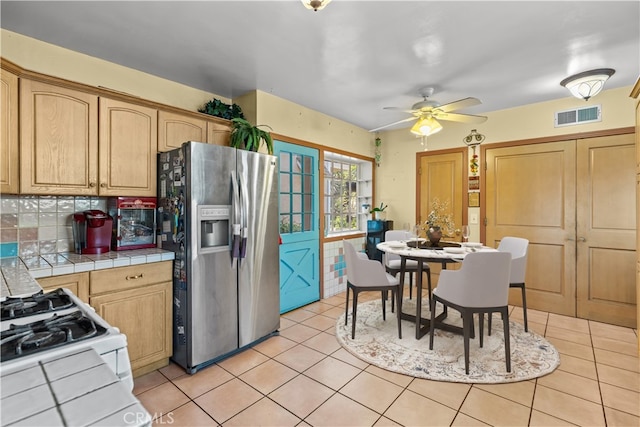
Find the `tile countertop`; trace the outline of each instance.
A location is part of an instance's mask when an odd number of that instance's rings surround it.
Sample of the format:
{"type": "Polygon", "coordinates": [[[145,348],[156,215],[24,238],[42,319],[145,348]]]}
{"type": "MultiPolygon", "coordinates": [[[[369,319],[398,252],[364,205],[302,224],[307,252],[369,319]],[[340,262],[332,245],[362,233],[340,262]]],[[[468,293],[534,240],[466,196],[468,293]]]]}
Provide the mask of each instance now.
{"type": "Polygon", "coordinates": [[[1,413],[1,425],[6,426],[121,426],[147,426],[151,424],[151,416],[134,396],[116,376],[93,349],[85,349],[78,352],[33,362],[33,365],[15,372],[3,373],[1,379],[2,385],[0,405],[1,413]]]}
{"type": "Polygon", "coordinates": [[[41,288],[35,279],[46,277],[104,269],[172,260],[175,256],[174,252],[154,248],[123,251],[112,251],[102,254],[81,255],[74,253],[67,253],[49,254],[37,256],[5,258],[0,260],[0,298],[27,296],[39,292],[41,288]]]}

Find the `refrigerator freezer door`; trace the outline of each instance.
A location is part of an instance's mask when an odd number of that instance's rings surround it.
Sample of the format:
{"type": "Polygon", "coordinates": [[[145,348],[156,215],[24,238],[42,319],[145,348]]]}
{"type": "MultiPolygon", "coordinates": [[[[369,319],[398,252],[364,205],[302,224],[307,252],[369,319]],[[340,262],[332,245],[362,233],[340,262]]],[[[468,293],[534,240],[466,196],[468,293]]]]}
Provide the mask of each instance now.
{"type": "Polygon", "coordinates": [[[186,219],[187,235],[187,274],[189,282],[188,298],[189,314],[188,325],[189,331],[188,370],[237,349],[238,345],[237,307],[238,303],[236,262],[231,256],[230,250],[210,252],[199,250],[198,229],[203,226],[198,220],[199,206],[204,205],[228,206],[231,210],[231,176],[235,169],[235,150],[231,148],[191,142],[186,145],[186,180],[187,184],[186,199],[188,215],[186,219]]]}
{"type": "Polygon", "coordinates": [[[237,150],[238,183],[241,195],[242,211],[242,228],[244,257],[238,260],[238,288],[239,344],[241,348],[276,331],[280,327],[279,304],[279,249],[278,204],[276,181],[277,157],[248,151],[237,150]]]}

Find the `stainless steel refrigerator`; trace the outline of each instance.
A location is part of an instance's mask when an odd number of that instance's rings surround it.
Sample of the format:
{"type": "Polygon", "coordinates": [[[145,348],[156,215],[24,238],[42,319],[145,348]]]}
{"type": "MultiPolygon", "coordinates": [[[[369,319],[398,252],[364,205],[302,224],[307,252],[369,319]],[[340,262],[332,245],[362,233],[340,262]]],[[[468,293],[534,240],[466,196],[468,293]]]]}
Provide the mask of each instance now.
{"type": "Polygon", "coordinates": [[[163,249],[175,251],[173,287],[174,305],[173,360],[191,373],[241,349],[251,345],[276,332],[280,325],[279,306],[279,249],[278,204],[276,185],[276,157],[248,151],[197,142],[186,142],[181,148],[158,154],[158,196],[159,240],[163,249]]]}

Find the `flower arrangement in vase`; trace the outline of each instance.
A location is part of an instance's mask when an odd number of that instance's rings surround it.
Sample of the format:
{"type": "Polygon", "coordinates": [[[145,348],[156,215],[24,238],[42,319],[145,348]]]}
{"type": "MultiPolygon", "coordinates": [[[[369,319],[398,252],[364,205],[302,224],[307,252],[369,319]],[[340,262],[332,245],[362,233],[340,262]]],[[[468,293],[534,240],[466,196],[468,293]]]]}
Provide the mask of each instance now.
{"type": "Polygon", "coordinates": [[[372,219],[383,220],[387,219],[386,218],[386,213],[383,211],[389,206],[381,202],[379,207],[374,207],[370,212],[372,215],[372,219]]]}
{"type": "Polygon", "coordinates": [[[456,231],[452,213],[450,212],[449,201],[441,202],[438,198],[434,198],[431,205],[432,209],[429,213],[422,227],[432,245],[437,245],[442,237],[453,237],[456,231]]]}

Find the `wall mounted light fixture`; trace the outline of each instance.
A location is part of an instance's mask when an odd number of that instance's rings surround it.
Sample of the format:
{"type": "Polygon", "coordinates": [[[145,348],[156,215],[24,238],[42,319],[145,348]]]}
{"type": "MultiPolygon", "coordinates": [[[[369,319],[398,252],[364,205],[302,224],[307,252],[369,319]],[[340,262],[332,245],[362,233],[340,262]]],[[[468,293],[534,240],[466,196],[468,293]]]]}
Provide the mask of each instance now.
{"type": "Polygon", "coordinates": [[[602,68],[583,72],[566,78],[560,82],[560,85],[566,87],[574,97],[586,100],[598,94],[603,89],[604,84],[615,71],[614,69],[606,68],[602,68]]]}
{"type": "Polygon", "coordinates": [[[328,4],[332,1],[330,0],[301,0],[303,4],[307,9],[311,9],[315,11],[322,10],[328,4]]]}

